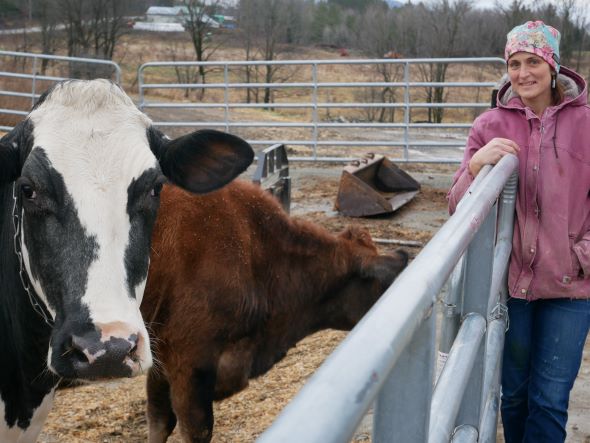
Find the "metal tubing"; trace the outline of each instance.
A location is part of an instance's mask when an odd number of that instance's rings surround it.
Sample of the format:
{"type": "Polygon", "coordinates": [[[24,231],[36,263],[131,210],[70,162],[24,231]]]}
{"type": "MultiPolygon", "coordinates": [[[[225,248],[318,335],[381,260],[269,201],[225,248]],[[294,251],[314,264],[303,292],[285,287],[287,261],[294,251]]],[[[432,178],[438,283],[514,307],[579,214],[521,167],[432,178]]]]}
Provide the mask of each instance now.
{"type": "Polygon", "coordinates": [[[484,374],[483,389],[482,388],[484,401],[479,425],[480,433],[480,442],[492,443],[496,443],[496,431],[500,391],[500,371],[506,326],[506,318],[502,317],[494,320],[489,323],[486,340],[486,370],[484,374]]]}
{"type": "Polygon", "coordinates": [[[477,355],[486,327],[486,320],[482,315],[475,313],[470,313],[465,318],[450,353],[433,393],[430,414],[431,419],[428,436],[428,443],[447,443],[455,426],[455,421],[468,383],[468,379],[476,361],[477,355]]]}
{"type": "Polygon", "coordinates": [[[439,341],[439,353],[440,363],[444,364],[457,334],[460,324],[460,314],[459,306],[461,301],[463,285],[464,261],[462,256],[457,263],[449,280],[447,296],[444,301],[441,329],[441,337],[439,341]]]}
{"type": "MultiPolygon", "coordinates": [[[[0,113],[15,115],[20,115],[24,116],[28,115],[28,112],[26,111],[22,111],[7,109],[0,109],[0,113]]],[[[12,127],[9,128],[12,129],[12,127]]]]}
{"type": "Polygon", "coordinates": [[[150,62],[143,64],[140,68],[168,66],[172,65],[185,66],[218,66],[225,63],[229,66],[245,66],[250,65],[254,66],[275,65],[310,65],[314,64],[331,65],[355,65],[378,64],[407,64],[442,63],[472,63],[485,62],[505,64],[505,60],[498,57],[487,57],[469,58],[465,57],[463,58],[426,58],[404,59],[373,59],[329,60],[319,60],[315,59],[309,60],[297,60],[249,61],[226,61],[222,62],[216,61],[199,62],[195,61],[190,61],[180,62],[170,61],[150,62]]]}
{"type": "Polygon", "coordinates": [[[488,313],[492,312],[498,303],[500,291],[506,284],[506,280],[505,275],[512,247],[513,234],[514,228],[514,218],[516,199],[518,179],[516,171],[508,180],[506,184],[499,200],[498,217],[498,231],[496,243],[496,252],[494,262],[494,273],[491,286],[488,307],[488,313]]]}
{"type": "Polygon", "coordinates": [[[32,74],[25,74],[2,71],[0,73],[0,77],[17,78],[28,79],[33,80],[33,78],[40,80],[54,81],[56,82],[60,81],[67,80],[67,77],[44,76],[38,76],[40,75],[35,76],[32,74]]]}
{"type": "MultiPolygon", "coordinates": [[[[215,124],[242,127],[293,127],[308,128],[312,129],[316,128],[377,128],[381,129],[404,128],[403,124],[369,123],[360,123],[356,124],[340,123],[321,123],[285,122],[240,122],[220,121],[214,122],[194,121],[192,122],[178,122],[174,123],[162,122],[158,122],[158,125],[163,126],[173,126],[215,124]]],[[[458,142],[449,142],[451,143],[440,142],[444,146],[456,146],[461,144],[458,142]]],[[[427,143],[440,145],[438,142],[420,142],[424,144],[427,143]]]]}
{"type": "MultiPolygon", "coordinates": [[[[342,82],[317,82],[319,83],[305,82],[275,83],[262,82],[254,83],[230,83],[232,84],[219,83],[197,84],[204,89],[219,89],[230,88],[235,89],[258,88],[264,89],[270,88],[349,88],[352,86],[359,87],[393,88],[400,87],[398,88],[451,87],[459,88],[472,87],[492,87],[496,86],[497,82],[411,82],[356,82],[352,83],[342,82]]],[[[195,88],[196,83],[153,83],[142,86],[146,89],[191,89],[195,88]]]]}
{"type": "Polygon", "coordinates": [[[456,428],[451,439],[451,443],[478,443],[478,432],[476,428],[470,425],[461,425],[456,428]]]}
{"type": "MultiPolygon", "coordinates": [[[[422,108],[474,108],[489,109],[489,103],[382,103],[378,102],[366,103],[358,102],[336,103],[326,103],[320,102],[316,104],[318,108],[335,108],[339,109],[352,108],[422,108]]],[[[301,102],[299,103],[228,103],[228,107],[233,108],[297,108],[314,108],[313,102],[301,102]]],[[[159,108],[222,108],[226,104],[216,103],[186,103],[154,102],[146,105],[144,107],[159,108]]],[[[440,128],[448,128],[460,127],[471,128],[471,123],[409,123],[409,127],[440,128]]]]}
{"type": "Polygon", "coordinates": [[[507,319],[507,310],[504,304],[507,287],[507,270],[512,244],[516,195],[518,178],[516,172],[511,175],[506,184],[499,200],[498,219],[498,229],[492,279],[489,296],[488,307],[489,326],[486,338],[485,367],[482,384],[481,411],[479,426],[481,436],[479,441],[492,443],[496,441],[496,433],[500,395],[500,371],[507,319]]]}
{"type": "Polygon", "coordinates": [[[456,262],[464,252],[500,193],[505,182],[518,165],[518,159],[512,155],[507,155],[501,160],[473,194],[443,226],[387,291],[316,372],[268,430],[259,438],[260,442],[293,442],[320,443],[341,442],[350,438],[398,359],[424,319],[432,310],[438,293],[450,274],[456,262]]]}
{"type": "Polygon", "coordinates": [[[0,50],[0,57],[5,56],[46,59],[50,60],[67,61],[82,62],[102,64],[110,65],[115,69],[117,65],[114,61],[89,58],[75,57],[53,55],[41,54],[22,52],[8,51],[0,50]]]}
{"type": "Polygon", "coordinates": [[[29,98],[33,97],[35,99],[40,97],[40,94],[22,93],[10,91],[0,91],[0,96],[7,96],[18,97],[29,98]]]}

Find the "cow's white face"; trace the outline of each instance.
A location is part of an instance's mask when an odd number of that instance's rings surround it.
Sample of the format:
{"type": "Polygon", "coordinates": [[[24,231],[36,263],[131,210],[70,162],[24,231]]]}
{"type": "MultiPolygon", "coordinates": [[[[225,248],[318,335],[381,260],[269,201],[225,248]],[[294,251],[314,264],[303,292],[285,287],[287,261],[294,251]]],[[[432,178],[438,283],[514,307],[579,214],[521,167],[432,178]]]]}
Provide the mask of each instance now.
{"type": "Polygon", "coordinates": [[[36,292],[44,302],[55,321],[48,354],[48,367],[62,377],[91,379],[115,376],[133,376],[150,367],[152,362],[148,335],[139,311],[147,276],[151,233],[159,204],[159,191],[165,179],[162,170],[175,183],[196,192],[218,188],[246,168],[253,157],[248,145],[235,137],[207,131],[203,146],[203,133],[195,133],[178,140],[168,141],[151,128],[151,122],[115,84],[99,80],[88,82],[75,81],[59,85],[32,111],[23,127],[30,145],[15,185],[20,197],[23,231],[21,242],[25,266],[36,292]]]}
{"type": "MultiPolygon", "coordinates": [[[[124,356],[119,375],[134,375],[151,366],[149,338],[139,311],[148,270],[149,240],[158,205],[158,190],[164,180],[157,161],[149,146],[147,135],[150,122],[116,86],[106,82],[68,83],[55,91],[29,115],[33,130],[33,147],[24,164],[17,186],[25,191],[21,197],[24,223],[22,245],[26,267],[36,290],[54,316],[56,325],[48,358],[49,367],[61,375],[76,376],[90,363],[106,357],[109,346],[124,356]],[[73,358],[62,359],[63,354],[73,354],[73,358]]],[[[112,365],[120,363],[105,360],[104,364],[112,365]]]]}

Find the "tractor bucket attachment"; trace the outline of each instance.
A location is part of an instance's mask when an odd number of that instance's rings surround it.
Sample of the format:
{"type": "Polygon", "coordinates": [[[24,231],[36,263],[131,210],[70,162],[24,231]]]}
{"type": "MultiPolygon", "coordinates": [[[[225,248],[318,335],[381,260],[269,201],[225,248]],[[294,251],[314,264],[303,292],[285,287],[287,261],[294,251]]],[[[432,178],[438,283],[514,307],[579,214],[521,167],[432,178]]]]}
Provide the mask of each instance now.
{"type": "Polygon", "coordinates": [[[355,217],[369,216],[394,212],[415,197],[420,188],[420,184],[409,175],[383,156],[371,154],[367,157],[343,168],[335,208],[344,215],[355,217]]]}

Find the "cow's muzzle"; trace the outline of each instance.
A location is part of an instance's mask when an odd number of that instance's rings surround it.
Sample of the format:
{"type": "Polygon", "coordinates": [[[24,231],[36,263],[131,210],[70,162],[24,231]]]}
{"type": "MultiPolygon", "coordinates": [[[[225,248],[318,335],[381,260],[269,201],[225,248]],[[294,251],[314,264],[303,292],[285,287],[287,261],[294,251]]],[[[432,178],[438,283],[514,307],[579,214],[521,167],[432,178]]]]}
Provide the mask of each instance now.
{"type": "Polygon", "coordinates": [[[95,324],[95,329],[80,333],[75,333],[65,336],[61,344],[55,344],[50,367],[59,375],[65,378],[91,380],[120,377],[132,377],[148,369],[150,365],[143,356],[146,352],[146,341],[140,331],[127,324],[119,322],[104,324],[95,324]],[[59,354],[55,352],[59,350],[59,354]]]}

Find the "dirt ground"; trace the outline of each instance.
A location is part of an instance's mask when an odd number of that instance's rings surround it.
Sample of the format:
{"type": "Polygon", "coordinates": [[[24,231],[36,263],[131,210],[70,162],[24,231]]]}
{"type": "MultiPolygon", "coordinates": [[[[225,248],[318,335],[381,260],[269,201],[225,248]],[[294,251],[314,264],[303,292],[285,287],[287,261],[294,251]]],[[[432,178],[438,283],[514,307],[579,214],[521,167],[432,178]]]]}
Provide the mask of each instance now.
{"type": "MultiPolygon", "coordinates": [[[[308,164],[291,166],[293,183],[291,211],[293,215],[312,220],[336,233],[349,224],[358,224],[366,227],[375,238],[426,243],[447,219],[445,195],[455,166],[426,166],[408,165],[403,168],[421,183],[422,189],[416,198],[393,215],[363,219],[345,218],[334,211],[333,206],[337,192],[341,166],[308,164]]],[[[39,441],[43,443],[146,442],[147,430],[145,415],[145,377],[134,378],[59,390],[55,404],[39,441]]],[[[231,398],[215,404],[214,443],[240,443],[253,442],[273,421],[281,410],[298,391],[315,370],[344,337],[345,333],[334,331],[324,331],[304,339],[280,362],[264,376],[250,382],[250,387],[231,398]]],[[[571,399],[568,443],[590,442],[590,354],[586,351],[583,365],[571,399]]],[[[362,426],[353,441],[371,442],[370,430],[362,426]]],[[[413,257],[420,251],[420,247],[405,247],[413,257]]],[[[398,246],[381,244],[380,251],[387,252],[398,246]]],[[[176,431],[169,441],[174,443],[181,442],[176,431]]],[[[500,435],[498,441],[504,441],[500,435]]]]}

